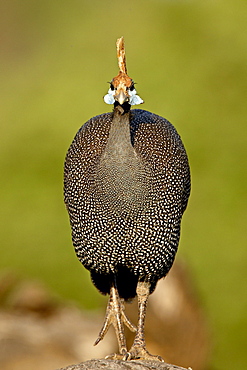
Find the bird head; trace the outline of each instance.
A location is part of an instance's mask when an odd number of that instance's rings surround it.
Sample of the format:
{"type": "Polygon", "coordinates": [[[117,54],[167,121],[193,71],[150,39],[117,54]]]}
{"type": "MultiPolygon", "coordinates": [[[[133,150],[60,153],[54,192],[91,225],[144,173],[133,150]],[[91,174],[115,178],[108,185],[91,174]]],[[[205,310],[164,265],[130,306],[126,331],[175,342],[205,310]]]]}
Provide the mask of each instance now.
{"type": "Polygon", "coordinates": [[[138,96],[134,85],[134,81],[127,75],[127,71],[126,64],[124,42],[123,37],[117,40],[117,55],[119,68],[119,72],[117,76],[113,78],[110,83],[110,87],[107,94],[104,97],[105,103],[110,104],[118,105],[118,104],[122,105],[126,103],[130,105],[135,105],[142,104],[144,101],[138,96]]]}

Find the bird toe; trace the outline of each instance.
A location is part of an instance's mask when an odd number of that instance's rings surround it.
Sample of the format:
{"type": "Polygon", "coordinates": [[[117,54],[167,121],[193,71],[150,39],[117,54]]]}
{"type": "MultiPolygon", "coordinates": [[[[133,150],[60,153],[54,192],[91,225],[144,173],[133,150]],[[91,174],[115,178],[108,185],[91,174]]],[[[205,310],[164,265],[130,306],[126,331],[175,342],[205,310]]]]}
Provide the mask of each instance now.
{"type": "Polygon", "coordinates": [[[146,349],[145,347],[136,346],[132,346],[130,350],[130,351],[127,352],[123,359],[126,360],[142,360],[157,361],[164,362],[164,360],[161,356],[155,355],[150,354],[146,349]]]}

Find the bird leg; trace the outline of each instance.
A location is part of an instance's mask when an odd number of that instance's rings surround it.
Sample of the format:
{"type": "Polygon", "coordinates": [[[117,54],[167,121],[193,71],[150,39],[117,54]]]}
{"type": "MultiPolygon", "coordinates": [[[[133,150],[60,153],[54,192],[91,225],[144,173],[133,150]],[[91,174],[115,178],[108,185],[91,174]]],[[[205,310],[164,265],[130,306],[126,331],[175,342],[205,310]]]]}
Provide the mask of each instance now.
{"type": "Polygon", "coordinates": [[[96,345],[103,339],[109,328],[111,324],[113,325],[115,330],[118,342],[119,348],[120,356],[115,354],[113,355],[107,356],[107,358],[115,358],[113,359],[121,358],[126,355],[127,351],[126,341],[124,331],[124,324],[132,331],[136,331],[136,327],[132,324],[125,314],[124,311],[124,307],[119,296],[116,284],[114,284],[110,290],[110,295],[106,311],[106,313],[103,325],[101,329],[98,337],[94,344],[96,345]]]}
{"type": "Polygon", "coordinates": [[[136,290],[138,298],[138,324],[135,338],[133,344],[131,348],[124,357],[125,360],[138,359],[150,360],[154,360],[165,361],[159,356],[152,355],[147,351],[146,347],[144,331],[144,326],[146,313],[147,303],[150,292],[150,284],[146,282],[138,282],[137,286],[137,290],[136,290]]]}

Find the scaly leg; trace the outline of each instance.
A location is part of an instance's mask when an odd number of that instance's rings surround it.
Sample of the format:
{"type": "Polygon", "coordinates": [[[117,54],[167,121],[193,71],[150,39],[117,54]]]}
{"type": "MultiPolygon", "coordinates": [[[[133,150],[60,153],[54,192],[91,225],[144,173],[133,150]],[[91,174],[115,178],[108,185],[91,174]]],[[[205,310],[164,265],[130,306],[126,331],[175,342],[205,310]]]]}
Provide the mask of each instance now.
{"type": "Polygon", "coordinates": [[[124,311],[124,307],[119,296],[117,289],[116,284],[110,288],[110,296],[103,325],[100,331],[99,336],[93,345],[96,345],[103,339],[109,328],[111,324],[113,325],[115,330],[118,342],[119,348],[120,356],[115,354],[106,357],[111,358],[115,358],[113,359],[121,358],[126,355],[127,351],[126,341],[124,333],[124,324],[132,331],[136,331],[136,327],[132,324],[125,314],[124,311]]]}
{"type": "Polygon", "coordinates": [[[144,332],[144,326],[146,313],[147,303],[149,295],[150,289],[150,284],[146,282],[138,282],[137,286],[138,306],[138,323],[136,335],[132,346],[130,350],[124,357],[125,360],[137,359],[152,360],[165,361],[159,356],[152,355],[147,351],[146,346],[144,332]]]}

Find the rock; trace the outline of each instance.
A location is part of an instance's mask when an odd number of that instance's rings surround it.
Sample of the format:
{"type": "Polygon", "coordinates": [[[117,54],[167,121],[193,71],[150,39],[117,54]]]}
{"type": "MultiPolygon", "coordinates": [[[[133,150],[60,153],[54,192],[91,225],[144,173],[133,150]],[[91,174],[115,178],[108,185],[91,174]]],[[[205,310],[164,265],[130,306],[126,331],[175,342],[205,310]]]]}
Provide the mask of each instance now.
{"type": "Polygon", "coordinates": [[[65,368],[57,369],[60,370],[102,370],[100,369],[109,370],[187,370],[184,368],[173,365],[157,361],[128,361],[112,360],[102,359],[94,360],[94,359],[75,365],[71,365],[65,368]]]}

